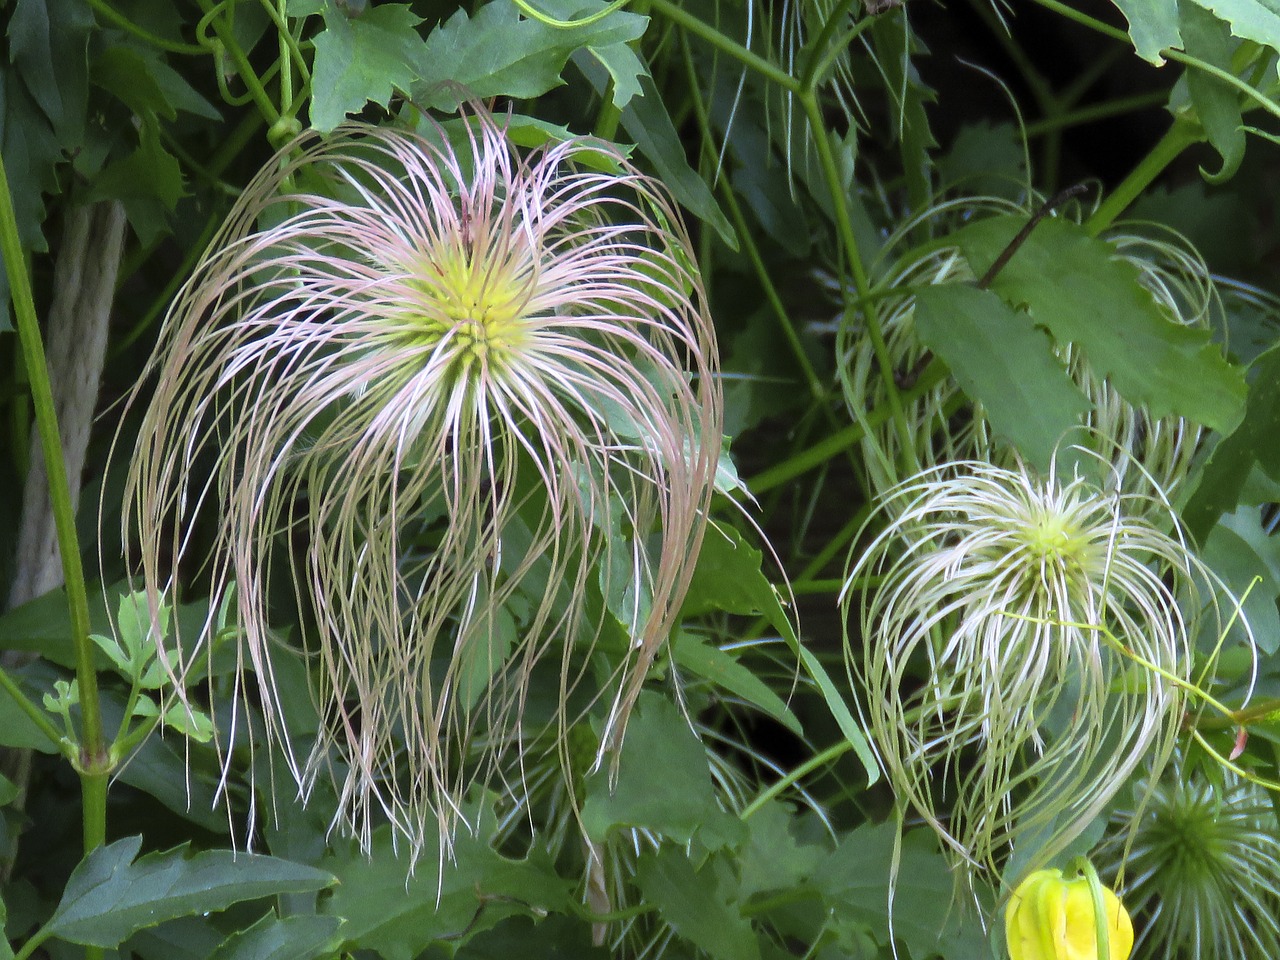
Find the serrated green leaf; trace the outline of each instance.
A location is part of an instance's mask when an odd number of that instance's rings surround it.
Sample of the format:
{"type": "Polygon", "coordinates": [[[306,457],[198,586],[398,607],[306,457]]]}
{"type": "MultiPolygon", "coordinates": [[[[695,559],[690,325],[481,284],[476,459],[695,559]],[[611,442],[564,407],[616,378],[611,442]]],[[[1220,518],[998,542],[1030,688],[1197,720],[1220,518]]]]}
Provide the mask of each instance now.
{"type": "Polygon", "coordinates": [[[1161,51],[1182,46],[1177,5],[1169,0],[1112,0],[1124,15],[1129,24],[1129,33],[1137,54],[1155,65],[1162,65],[1164,61],[1161,51]]]}
{"type": "MultiPolygon", "coordinates": [[[[541,915],[569,910],[570,883],[559,876],[546,852],[533,851],[525,860],[511,860],[494,851],[486,834],[471,834],[461,827],[449,854],[442,859],[436,838],[430,838],[421,853],[417,872],[410,877],[408,857],[397,855],[389,827],[375,831],[370,857],[354,847],[323,862],[338,877],[339,885],[321,907],[324,914],[344,918],[343,941],[380,954],[386,960],[414,960],[433,942],[479,933],[511,915],[541,915]]],[[[466,821],[479,827],[492,828],[494,815],[488,802],[483,808],[464,811],[466,821]]]]}
{"type": "MultiPolygon", "coordinates": [[[[415,100],[433,107],[452,109],[460,94],[482,99],[501,95],[522,98],[537,97],[564,83],[560,76],[570,56],[579,49],[624,44],[642,36],[647,25],[647,18],[620,10],[594,23],[574,28],[554,28],[532,19],[523,19],[512,0],[494,0],[481,6],[471,18],[461,9],[429,34],[418,61],[418,76],[413,88],[415,100]]],[[[592,0],[585,4],[575,0],[567,15],[588,14],[606,4],[592,0]]],[[[545,0],[539,5],[552,17],[566,11],[545,0]]]]}
{"type": "MultiPolygon", "coordinates": [[[[1058,342],[1077,344],[1097,375],[1106,377],[1130,403],[1145,405],[1154,418],[1177,414],[1220,431],[1232,430],[1240,419],[1246,392],[1242,373],[1225,359],[1207,331],[1177,324],[1162,313],[1151,293],[1141,285],[1136,266],[1117,257],[1111,243],[1088,236],[1080,225],[1055,217],[1040,223],[989,285],[1013,308],[1026,308],[1034,322],[1047,328],[1058,342]]],[[[982,276],[1023,226],[1026,218],[1000,215],[964,227],[953,235],[977,275],[982,276]]]]}
{"type": "Polygon", "coordinates": [[[95,84],[110,92],[124,103],[132,112],[140,116],[162,117],[169,120],[176,119],[176,110],[152,73],[149,62],[136,50],[123,46],[110,46],[98,56],[93,65],[92,78],[95,84]]]}
{"type": "MultiPolygon", "coordinates": [[[[622,112],[620,123],[678,202],[697,217],[713,227],[731,249],[737,250],[738,242],[734,230],[703,179],[690,166],[682,144],[663,100],[649,76],[640,78],[642,95],[631,100],[622,112]]],[[[575,62],[599,94],[603,95],[607,88],[608,72],[593,59],[581,58],[575,62]]]]}
{"type": "Polygon", "coordinates": [[[879,768],[867,740],[820,660],[803,645],[783,607],[778,593],[762,572],[763,554],[745,544],[737,530],[722,523],[708,527],[682,611],[682,616],[692,616],[715,610],[739,614],[765,616],[797,657],[818,688],[824,700],[864,767],[870,784],[879,779],[879,768]]]}
{"type": "Polygon", "coordinates": [[[326,0],[324,14],[326,29],[314,38],[315,54],[310,115],[311,125],[324,133],[331,130],[344,120],[347,114],[361,110],[368,101],[386,107],[397,90],[409,91],[417,74],[416,67],[423,50],[423,43],[415,28],[421,21],[406,3],[388,3],[368,8],[359,18],[350,18],[338,8],[334,0],[326,0]]]}
{"type": "MultiPolygon", "coordinates": [[[[1232,595],[1243,599],[1241,607],[1258,648],[1270,656],[1280,647],[1280,614],[1276,602],[1280,587],[1280,538],[1268,536],[1262,528],[1260,507],[1243,507],[1219,520],[1203,545],[1202,556],[1211,569],[1224,580],[1232,595]]],[[[1245,631],[1237,624],[1228,641],[1242,644],[1247,642],[1245,631]]],[[[1217,643],[1220,637],[1202,637],[1202,642],[1217,643]]]]}
{"type": "Polygon", "coordinates": [[[731,833],[746,834],[739,820],[717,808],[706,751],[675,704],[653,693],[644,692],[628,724],[615,782],[611,783],[610,771],[602,770],[588,779],[581,821],[588,836],[602,842],[614,827],[646,827],[684,844],[702,829],[710,827],[717,837],[731,833]],[[654,777],[654,770],[662,770],[661,777],[654,777]]]}
{"type": "Polygon", "coordinates": [[[1280,344],[1262,353],[1251,366],[1249,371],[1250,387],[1244,418],[1235,432],[1221,440],[1211,453],[1198,483],[1183,512],[1183,521],[1190,535],[1202,543],[1220,516],[1235,510],[1249,472],[1256,462],[1273,480],[1280,481],[1280,387],[1280,344]]]}
{"type": "Polygon", "coordinates": [[[792,807],[773,799],[754,812],[748,820],[749,839],[741,853],[739,896],[745,900],[759,893],[777,890],[792,889],[808,878],[828,854],[828,849],[801,841],[794,832],[799,822],[792,807]]]}
{"type": "MultiPolygon", "coordinates": [[[[1186,74],[1189,93],[1197,115],[1209,141],[1223,159],[1217,174],[1204,174],[1211,182],[1219,183],[1234,175],[1243,159],[1246,147],[1239,97],[1235,89],[1216,77],[1196,69],[1189,69],[1186,74]]],[[[1179,0],[1182,33],[1186,53],[1231,72],[1231,45],[1226,25],[1190,0],[1179,0]]]]}
{"type": "Polygon", "coordinates": [[[641,80],[649,75],[647,68],[630,45],[626,43],[612,43],[612,44],[589,46],[574,56],[591,56],[596,60],[608,71],[612,84],[612,101],[614,106],[620,110],[626,107],[634,97],[643,95],[641,80]]]}
{"type": "Polygon", "coordinates": [[[303,915],[280,918],[268,915],[251,927],[230,937],[209,956],[208,960],[311,960],[321,955],[331,955],[339,944],[338,932],[342,922],[338,917],[303,915]]]}
{"type": "Polygon", "coordinates": [[[179,917],[220,910],[238,902],[283,894],[315,891],[333,884],[333,876],[311,867],[266,856],[226,851],[208,851],[190,855],[187,847],[146,855],[136,860],[142,837],[129,837],[93,851],[71,874],[62,899],[45,929],[61,939],[88,946],[115,947],[137,931],[179,917]]]}
{"type": "Polygon", "coordinates": [[[1210,11],[1229,24],[1232,35],[1259,43],[1280,52],[1280,0],[1194,0],[1198,5],[1210,11]]]}
{"type": "Polygon", "coordinates": [[[680,935],[717,960],[760,960],[760,947],[751,925],[720,892],[709,862],[696,872],[683,850],[664,845],[659,851],[643,856],[637,865],[636,880],[646,902],[657,906],[663,918],[680,935]]]}
{"type": "Polygon", "coordinates": [[[730,654],[706,642],[695,634],[683,630],[673,643],[673,656],[680,666],[691,673],[709,680],[770,715],[796,735],[803,734],[799,720],[776,692],[730,654]]]}
{"type": "Polygon", "coordinates": [[[993,292],[966,285],[955,284],[926,288],[917,295],[913,319],[921,341],[945,362],[968,397],[982,404],[995,432],[1009,441],[1037,468],[1048,469],[1056,446],[1092,405],[1073,382],[1053,351],[1052,343],[1026,313],[1013,310],[993,292]]]}
{"type": "Polygon", "coordinates": [[[953,878],[931,832],[918,829],[901,838],[900,846],[894,822],[858,826],[816,869],[811,878],[836,913],[853,917],[868,925],[881,945],[889,945],[890,933],[905,946],[912,960],[927,960],[939,955],[950,958],[986,956],[986,946],[977,923],[964,924],[966,911],[955,909],[953,878]],[[893,881],[892,918],[889,892],[894,860],[898,860],[893,881]]]}

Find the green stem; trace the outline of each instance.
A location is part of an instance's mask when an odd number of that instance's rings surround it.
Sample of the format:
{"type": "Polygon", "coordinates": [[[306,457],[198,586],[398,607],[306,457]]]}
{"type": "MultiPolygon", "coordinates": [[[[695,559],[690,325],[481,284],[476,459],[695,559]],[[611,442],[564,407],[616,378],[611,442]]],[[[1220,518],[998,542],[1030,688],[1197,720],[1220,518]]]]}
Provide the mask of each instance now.
{"type": "Polygon", "coordinates": [[[73,745],[57,728],[48,717],[47,713],[31,701],[7,672],[0,668],[0,685],[13,699],[18,706],[51,743],[57,749],[73,762],[78,762],[73,745]]]}
{"type": "Polygon", "coordinates": [[[1111,958],[1110,942],[1101,882],[1091,862],[1085,857],[1077,857],[1072,862],[1072,868],[1085,876],[1089,886],[1094,915],[1096,955],[1100,958],[1111,958]]]}
{"type": "Polygon", "coordinates": [[[770,62],[730,39],[700,19],[689,14],[670,0],[651,0],[652,9],[670,21],[704,40],[722,53],[732,57],[770,81],[793,93],[800,93],[799,81],[770,62]]]}
{"type": "Polygon", "coordinates": [[[1025,137],[1031,138],[1135,111],[1161,105],[1167,101],[1168,95],[1164,90],[1131,96],[1071,111],[1064,112],[1027,124],[1024,129],[1025,137]]]}
{"type": "Polygon", "coordinates": [[[288,29],[285,10],[286,0],[278,0],[279,9],[274,8],[269,0],[263,0],[263,5],[273,20],[277,30],[278,44],[280,116],[290,118],[293,114],[293,50],[291,46],[292,37],[288,29]]]}
{"type": "Polygon", "coordinates": [[[850,741],[843,739],[837,743],[811,758],[768,787],[746,806],[739,815],[741,820],[745,821],[770,801],[815,770],[827,765],[854,748],[850,741]]]}
{"type": "MultiPolygon", "coordinates": [[[[831,61],[847,45],[847,41],[829,47],[831,39],[852,5],[853,0],[840,0],[832,11],[812,46],[812,53],[801,73],[800,82],[800,90],[813,91],[831,61]]],[[[868,17],[854,27],[855,34],[847,40],[852,40],[874,21],[873,17],[868,17]]]]}
{"type": "Polygon", "coordinates": [[[227,0],[215,4],[210,0],[196,0],[204,13],[197,27],[197,36],[206,36],[206,30],[211,27],[224,49],[235,63],[237,74],[245,85],[248,95],[256,105],[269,126],[278,122],[280,116],[244,52],[240,47],[232,32],[222,20],[221,14],[227,0]]]}
{"type": "Polygon", "coordinates": [[[7,172],[0,158],[0,248],[8,275],[18,335],[29,379],[34,413],[40,437],[70,616],[81,709],[80,775],[85,796],[84,842],[86,853],[99,843],[105,832],[105,785],[108,760],[93,656],[86,586],[75,523],[75,505],[72,501],[45,355],[12,202],[7,172]],[[97,779],[101,780],[103,803],[96,803],[97,779]],[[102,822],[89,822],[89,815],[104,817],[102,822]]]}
{"type": "Polygon", "coordinates": [[[1130,173],[1110,194],[1084,224],[1085,230],[1092,236],[1097,236],[1109,227],[1186,148],[1199,141],[1203,135],[1199,125],[1178,118],[1161,139],[1130,173]]]}
{"type": "Polygon", "coordinates": [[[209,49],[197,44],[188,44],[167,40],[135,24],[126,17],[116,11],[104,0],[87,0],[92,10],[117,27],[129,33],[143,41],[164,51],[180,55],[208,55],[209,49]]]}
{"type": "MultiPolygon", "coordinates": [[[[865,427],[876,427],[888,420],[891,413],[883,407],[878,407],[864,415],[865,424],[855,423],[828,437],[813,446],[758,474],[748,480],[747,485],[754,495],[758,496],[826,462],[861,441],[865,434],[865,427]]],[[[922,396],[946,377],[946,367],[934,361],[911,389],[902,394],[902,401],[909,403],[922,396]]]]}
{"type": "Polygon", "coordinates": [[[895,380],[895,372],[871,293],[869,280],[862,261],[839,171],[831,147],[816,95],[812,91],[801,92],[795,95],[808,119],[813,141],[831,200],[838,235],[845,254],[845,261],[858,298],[863,304],[862,315],[885,386],[887,402],[899,439],[905,467],[912,473],[918,468],[915,447],[906,419],[901,396],[895,380]]]}

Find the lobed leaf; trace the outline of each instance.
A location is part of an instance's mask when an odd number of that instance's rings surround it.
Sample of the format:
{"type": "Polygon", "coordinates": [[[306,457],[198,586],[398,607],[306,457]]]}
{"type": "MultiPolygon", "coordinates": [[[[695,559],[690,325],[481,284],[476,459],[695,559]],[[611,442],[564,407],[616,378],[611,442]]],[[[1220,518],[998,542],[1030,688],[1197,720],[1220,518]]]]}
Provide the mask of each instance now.
{"type": "MultiPolygon", "coordinates": [[[[1035,323],[1044,327],[1060,342],[1078,344],[1097,374],[1106,378],[1131,403],[1145,405],[1154,419],[1176,414],[1221,431],[1230,431],[1240,421],[1246,390],[1242,373],[1225,359],[1206,331],[1177,324],[1163,313],[1150,292],[1142,286],[1136,266],[1117,257],[1111,243],[1089,236],[1080,225],[1055,217],[1040,223],[989,285],[1014,308],[1025,308],[1035,323]]],[[[1024,225],[1025,217],[995,216],[965,227],[953,234],[977,276],[983,275],[1024,225]]]]}
{"type": "Polygon", "coordinates": [[[993,292],[966,285],[951,284],[926,288],[918,294],[913,318],[920,338],[949,368],[966,395],[982,404],[995,432],[1011,442],[1037,469],[1048,469],[1058,443],[1092,405],[1076,386],[1053,351],[1052,343],[1025,313],[1011,308],[993,292]]]}
{"type": "Polygon", "coordinates": [[[282,894],[315,891],[331,885],[335,879],[324,871],[268,856],[217,850],[190,855],[186,845],[170,851],[149,854],[135,860],[143,841],[139,835],[120,840],[92,851],[71,875],[59,905],[44,929],[47,933],[73,943],[106,948],[115,947],[137,931],[175,918],[221,910],[237,902],[282,894]]]}

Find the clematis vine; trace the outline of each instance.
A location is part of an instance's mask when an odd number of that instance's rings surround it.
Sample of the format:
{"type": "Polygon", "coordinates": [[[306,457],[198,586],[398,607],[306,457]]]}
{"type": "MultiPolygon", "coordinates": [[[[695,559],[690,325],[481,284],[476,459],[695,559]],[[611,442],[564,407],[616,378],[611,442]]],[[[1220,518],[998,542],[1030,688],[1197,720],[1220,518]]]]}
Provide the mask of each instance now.
{"type": "MultiPolygon", "coordinates": [[[[420,132],[355,124],[288,144],[249,184],[165,320],[151,371],[155,376],[128,476],[126,538],[152,598],[172,591],[175,565],[196,550],[198,521],[217,518],[207,563],[213,596],[234,594],[234,618],[241,633],[239,694],[263,708],[268,746],[284,760],[306,798],[322,772],[331,772],[341,800],[337,818],[367,844],[380,810],[418,850],[429,829],[452,827],[470,784],[504,772],[503,758],[527,748],[526,707],[531,677],[541,661],[559,697],[546,719],[562,732],[584,709],[604,697],[601,757],[618,744],[640,686],[680,607],[703,533],[721,445],[722,408],[714,336],[687,235],[669,195],[605,143],[577,138],[522,152],[494,117],[475,106],[443,126],[426,120],[420,132]],[[275,678],[282,647],[268,625],[281,583],[293,585],[321,727],[314,747],[297,749],[286,734],[287,705],[275,678]],[[631,631],[594,686],[586,684],[588,657],[607,621],[631,631]]],[[[187,636],[180,669],[189,669],[202,653],[187,636]]]]}

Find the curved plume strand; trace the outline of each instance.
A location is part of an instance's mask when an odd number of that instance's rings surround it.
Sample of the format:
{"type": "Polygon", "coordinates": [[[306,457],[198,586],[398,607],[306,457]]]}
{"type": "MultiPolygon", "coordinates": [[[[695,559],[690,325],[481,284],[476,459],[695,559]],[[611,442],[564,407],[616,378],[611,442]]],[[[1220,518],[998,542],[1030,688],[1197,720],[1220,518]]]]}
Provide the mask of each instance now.
{"type": "Polygon", "coordinates": [[[854,563],[841,598],[847,619],[854,619],[860,642],[849,645],[850,667],[866,694],[865,716],[888,779],[904,803],[913,807],[939,834],[963,872],[994,866],[1021,837],[1036,837],[1041,863],[1059,851],[1102,811],[1143,762],[1158,770],[1171,758],[1191,687],[1192,651],[1203,609],[1215,614],[1222,586],[1180,539],[1176,519],[1166,505],[1088,482],[971,461],[926,470],[891,491],[868,524],[887,523],[854,563]]]}
{"type": "MultiPolygon", "coordinates": [[[[380,812],[419,849],[428,829],[450,829],[469,784],[499,772],[504,753],[527,748],[522,711],[535,664],[560,651],[558,726],[571,722],[567,700],[587,671],[585,650],[600,633],[603,604],[589,598],[620,576],[650,599],[636,609],[635,636],[618,669],[602,753],[616,746],[644,677],[687,592],[714,482],[723,419],[714,338],[688,238],[665,191],[600,142],[576,139],[522,154],[495,120],[475,107],[460,123],[419,134],[360,125],[343,126],[327,141],[305,136],[284,150],[251,182],[165,321],[152,371],[156,378],[129,475],[126,537],[136,545],[145,587],[155,599],[171,591],[174,564],[194,550],[202,517],[217,516],[207,568],[214,597],[234,586],[243,676],[238,685],[263,706],[268,736],[307,796],[321,771],[332,772],[343,806],[338,815],[366,844],[380,812]],[[267,626],[279,582],[292,582],[322,726],[314,748],[294,754],[272,665],[282,648],[267,626]]],[[[183,640],[182,670],[201,653],[189,636],[183,640]]]]}

